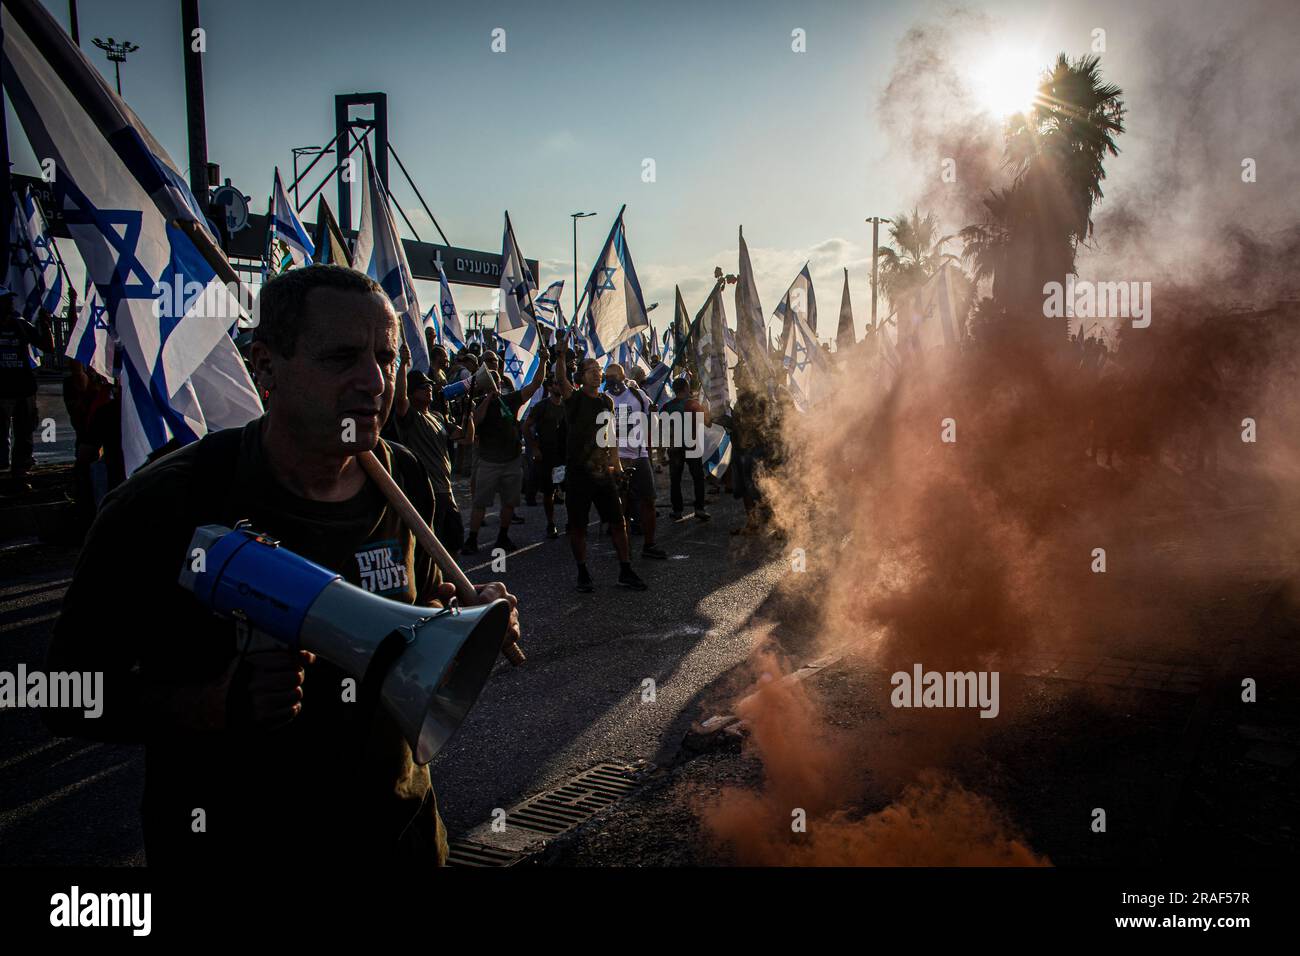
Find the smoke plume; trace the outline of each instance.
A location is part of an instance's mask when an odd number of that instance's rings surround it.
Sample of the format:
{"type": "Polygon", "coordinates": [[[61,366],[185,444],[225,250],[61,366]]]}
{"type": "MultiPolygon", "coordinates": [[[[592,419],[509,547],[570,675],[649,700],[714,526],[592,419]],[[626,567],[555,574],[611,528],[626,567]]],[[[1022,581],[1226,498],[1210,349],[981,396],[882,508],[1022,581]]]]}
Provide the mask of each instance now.
{"type": "MultiPolygon", "coordinates": [[[[1131,660],[1197,661],[1205,652],[1191,641],[1195,597],[1262,564],[1294,567],[1300,482],[1300,314],[1292,306],[1234,319],[1214,306],[1247,298],[1260,310],[1295,282],[1300,216],[1282,181],[1294,181],[1296,117],[1256,94],[1249,109],[1234,109],[1234,89],[1259,88],[1269,71],[1295,59],[1280,33],[1247,26],[1213,35],[1163,20],[1151,23],[1150,72],[1130,81],[1114,76],[1159,142],[1189,147],[1171,154],[1162,170],[1123,167],[1150,161],[1143,149],[1108,160],[1109,194],[1096,211],[1096,244],[1080,261],[1098,277],[1158,281],[1153,326],[1121,329],[1107,358],[1028,333],[1022,321],[978,328],[963,348],[913,355],[897,371],[864,348],[841,361],[833,396],[806,416],[788,412],[781,433],[785,461],[760,482],[785,547],[806,549],[807,574],[790,574],[786,588],[805,593],[823,651],[835,651],[860,672],[1000,670],[1004,676],[1000,719],[982,720],[967,710],[900,711],[874,699],[889,732],[873,734],[871,747],[832,726],[813,692],[786,680],[780,659],[764,646],[753,659],[756,684],[737,706],[767,777],[762,791],[730,789],[698,810],[710,834],[745,864],[1045,864],[973,782],[955,779],[947,769],[954,754],[983,743],[1018,719],[1026,683],[1014,676],[1028,657],[1122,651],[1131,660]],[[1258,150],[1270,178],[1239,190],[1241,141],[1271,123],[1270,140],[1258,150]],[[1243,194],[1273,207],[1255,218],[1240,207],[1243,194]],[[792,807],[807,811],[808,833],[791,833],[792,807]],[[873,812],[869,793],[889,789],[891,803],[873,812]],[[1186,234],[1189,221],[1208,227],[1208,240],[1186,234]],[[1097,548],[1111,565],[1097,574],[1097,548]],[[1248,421],[1261,430],[1255,441],[1246,439],[1248,421]]],[[[973,221],[985,190],[1000,181],[999,140],[961,108],[950,44],[957,31],[987,28],[983,17],[960,12],[908,32],[885,90],[882,114],[898,149],[920,164],[959,154],[963,188],[920,187],[915,203],[958,226],[973,221]]],[[[1294,96],[1296,71],[1288,66],[1282,83],[1294,96]]],[[[1294,22],[1282,3],[1266,9],[1294,22]]]]}

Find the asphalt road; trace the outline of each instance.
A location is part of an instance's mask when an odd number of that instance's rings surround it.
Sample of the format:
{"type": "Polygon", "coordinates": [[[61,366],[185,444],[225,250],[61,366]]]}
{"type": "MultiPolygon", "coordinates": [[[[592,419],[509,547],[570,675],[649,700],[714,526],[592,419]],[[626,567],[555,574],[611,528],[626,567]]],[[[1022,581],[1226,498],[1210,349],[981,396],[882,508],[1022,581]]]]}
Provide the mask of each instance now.
{"type": "MultiPolygon", "coordinates": [[[[772,589],[784,566],[771,555],[729,537],[728,530],[740,522],[738,504],[726,497],[710,523],[661,521],[658,542],[671,556],[664,561],[633,561],[651,589],[638,594],[615,586],[617,562],[610,542],[593,534],[588,564],[598,584],[594,595],[575,592],[576,573],[566,541],[558,540],[512,556],[501,579],[518,595],[524,614],[526,665],[517,669],[501,663],[458,737],[441,753],[432,770],[446,824],[454,835],[488,820],[492,811],[604,759],[654,759],[663,747],[674,749],[700,707],[713,702],[695,700],[701,691],[749,655],[750,643],[741,626],[772,589]],[[648,680],[653,681],[654,702],[647,702],[648,680]]],[[[527,539],[540,536],[539,509],[527,509],[527,539]]]]}
{"type": "MultiPolygon", "coordinates": [[[[504,573],[491,572],[489,546],[466,564],[473,580],[503,579],[520,600],[527,663],[516,670],[502,660],[459,734],[438,757],[432,769],[442,811],[453,837],[486,820],[491,812],[602,759],[654,759],[663,748],[674,749],[690,720],[713,704],[707,688],[748,656],[750,645],[742,625],[783,573],[779,557],[760,545],[728,536],[740,519],[737,501],[710,498],[714,521],[670,523],[662,512],[658,543],[671,554],[668,561],[633,560],[650,589],[638,594],[616,586],[617,564],[610,542],[591,529],[589,564],[598,587],[594,594],[578,594],[573,563],[566,540],[546,541],[541,507],[521,509],[527,521],[510,532],[522,550],[508,558],[504,573]],[[646,679],[654,681],[653,703],[646,701],[646,679]]],[[[138,817],[143,771],[143,749],[52,738],[32,710],[0,710],[0,864],[142,864],[138,817]]],[[[41,667],[49,629],[56,617],[75,561],[76,550],[31,544],[0,549],[0,669],[13,671],[19,661],[41,667]]],[[[492,541],[496,518],[491,514],[481,540],[492,541]]]]}

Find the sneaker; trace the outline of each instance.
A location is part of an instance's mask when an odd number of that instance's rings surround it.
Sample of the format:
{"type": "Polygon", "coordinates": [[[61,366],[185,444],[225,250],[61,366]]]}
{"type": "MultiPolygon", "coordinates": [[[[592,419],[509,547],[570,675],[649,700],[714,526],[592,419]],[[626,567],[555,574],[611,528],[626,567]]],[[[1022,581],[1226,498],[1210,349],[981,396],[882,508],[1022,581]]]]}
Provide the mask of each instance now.
{"type": "Polygon", "coordinates": [[[621,571],[618,578],[618,585],[624,587],[637,591],[645,591],[649,588],[630,567],[621,571]]]}
{"type": "Polygon", "coordinates": [[[579,592],[586,593],[592,593],[595,589],[594,583],[590,575],[585,568],[580,568],[578,580],[576,588],[579,592]]]}
{"type": "Polygon", "coordinates": [[[683,516],[682,512],[675,511],[670,514],[671,520],[676,521],[682,520],[683,516]]]}
{"type": "Polygon", "coordinates": [[[460,551],[461,554],[468,555],[477,554],[479,549],[477,538],[475,535],[469,535],[466,539],[460,551]]]}
{"type": "Polygon", "coordinates": [[[494,547],[504,550],[508,554],[517,551],[518,547],[504,532],[497,537],[494,547]]]}
{"type": "Polygon", "coordinates": [[[700,507],[695,509],[695,518],[702,523],[711,520],[711,515],[704,508],[700,507]]]}
{"type": "Polygon", "coordinates": [[[654,545],[644,545],[641,553],[643,558],[649,558],[663,560],[668,558],[668,553],[661,548],[654,545]]]}
{"type": "Polygon", "coordinates": [[[558,527],[552,524],[547,526],[546,531],[546,538],[553,540],[559,537],[558,527]]]}

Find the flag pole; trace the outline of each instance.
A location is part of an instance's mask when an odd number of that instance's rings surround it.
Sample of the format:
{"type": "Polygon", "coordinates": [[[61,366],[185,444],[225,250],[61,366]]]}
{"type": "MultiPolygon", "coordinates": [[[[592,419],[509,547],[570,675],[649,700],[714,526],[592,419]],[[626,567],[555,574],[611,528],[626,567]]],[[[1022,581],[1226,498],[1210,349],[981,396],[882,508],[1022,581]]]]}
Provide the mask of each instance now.
{"type": "MultiPolygon", "coordinates": [[[[442,544],[414,506],[371,451],[367,450],[357,454],[357,460],[363,469],[397,511],[422,547],[430,554],[445,577],[456,586],[457,599],[463,604],[470,605],[479,603],[479,594],[464,572],[442,544]]],[[[504,647],[502,651],[514,667],[526,662],[526,657],[516,643],[504,647]]]]}

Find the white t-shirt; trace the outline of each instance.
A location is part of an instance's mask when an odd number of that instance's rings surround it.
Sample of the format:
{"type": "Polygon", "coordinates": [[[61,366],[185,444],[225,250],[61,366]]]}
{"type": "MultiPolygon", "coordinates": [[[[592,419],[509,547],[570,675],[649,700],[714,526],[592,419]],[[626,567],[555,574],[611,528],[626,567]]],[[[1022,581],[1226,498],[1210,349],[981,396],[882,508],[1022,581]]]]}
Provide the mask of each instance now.
{"type": "Polygon", "coordinates": [[[614,402],[615,425],[618,437],[619,456],[621,460],[630,460],[640,458],[648,458],[650,401],[642,393],[625,385],[623,392],[617,395],[607,389],[606,393],[614,402]],[[629,436],[640,439],[638,443],[629,441],[629,436]],[[626,413],[620,411],[620,406],[627,408],[626,413]],[[626,426],[623,419],[626,414],[626,426]]]}

